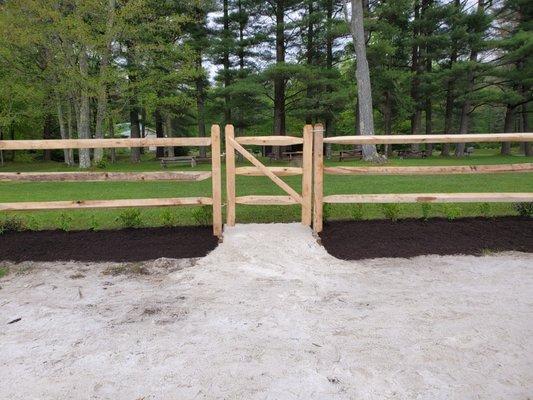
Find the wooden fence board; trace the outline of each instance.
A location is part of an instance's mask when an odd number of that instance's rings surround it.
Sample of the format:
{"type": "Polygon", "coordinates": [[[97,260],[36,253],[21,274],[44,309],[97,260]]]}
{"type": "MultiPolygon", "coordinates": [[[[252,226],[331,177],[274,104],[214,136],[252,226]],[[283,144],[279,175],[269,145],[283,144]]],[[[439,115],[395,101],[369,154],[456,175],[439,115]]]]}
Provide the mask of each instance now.
{"type": "Polygon", "coordinates": [[[472,143],[477,142],[481,143],[488,142],[524,142],[533,141],[533,133],[505,133],[500,134],[465,134],[461,135],[457,134],[447,135],[385,135],[359,136],[340,136],[324,138],[324,143],[341,144],[397,144],[420,143],[472,143]]]}

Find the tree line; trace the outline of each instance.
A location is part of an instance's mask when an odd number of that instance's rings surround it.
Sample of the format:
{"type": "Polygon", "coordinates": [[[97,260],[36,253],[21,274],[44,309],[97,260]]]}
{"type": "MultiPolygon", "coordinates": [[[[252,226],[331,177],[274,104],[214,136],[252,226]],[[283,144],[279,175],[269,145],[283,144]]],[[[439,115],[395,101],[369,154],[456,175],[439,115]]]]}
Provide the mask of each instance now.
{"type": "MultiPolygon", "coordinates": [[[[526,0],[152,0],[0,0],[0,138],[99,138],[113,136],[116,123],[130,122],[132,138],[142,137],[147,126],[154,127],[157,136],[205,136],[209,123],[234,124],[237,135],[258,133],[293,134],[300,131],[303,123],[324,122],[326,136],[349,134],[417,134],[528,131],[532,76],[533,36],[531,32],[533,6],[526,0]]],[[[104,158],[103,150],[79,150],[79,166],[85,169],[104,158]]],[[[442,156],[463,156],[464,144],[438,146],[442,156]]],[[[63,161],[75,165],[74,154],[66,149],[63,161]]],[[[132,149],[131,162],[139,162],[141,149],[132,149]]],[[[510,154],[509,144],[501,144],[501,154],[510,154]]],[[[531,147],[522,143],[524,153],[531,155],[531,147]]],[[[375,149],[366,149],[365,154],[375,157],[375,149]]],[[[435,150],[430,144],[424,150],[430,154],[435,150]]]]}

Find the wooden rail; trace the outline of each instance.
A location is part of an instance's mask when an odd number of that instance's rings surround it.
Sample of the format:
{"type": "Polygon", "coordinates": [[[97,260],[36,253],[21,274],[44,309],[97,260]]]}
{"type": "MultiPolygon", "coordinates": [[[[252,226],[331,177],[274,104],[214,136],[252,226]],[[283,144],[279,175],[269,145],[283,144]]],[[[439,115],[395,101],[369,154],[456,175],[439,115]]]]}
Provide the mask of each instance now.
{"type": "Polygon", "coordinates": [[[348,167],[344,166],[324,167],[324,173],[332,175],[434,175],[469,174],[505,173],[514,172],[533,172],[533,163],[522,163],[520,164],[488,165],[447,166],[423,166],[401,167],[348,167]]]}
{"type": "Polygon", "coordinates": [[[340,136],[324,138],[323,143],[340,144],[397,144],[420,143],[462,143],[485,142],[522,142],[533,141],[533,133],[499,133],[497,134],[470,134],[462,135],[458,134],[452,135],[383,135],[361,136],[340,136]]]}
{"type": "Polygon", "coordinates": [[[0,150],[24,150],[69,149],[85,149],[108,148],[124,148],[147,147],[156,147],[211,146],[211,138],[205,137],[180,137],[178,138],[144,138],[122,139],[62,139],[40,140],[8,140],[0,141],[0,150]]]}
{"type": "Polygon", "coordinates": [[[87,182],[102,181],[195,181],[195,182],[209,179],[213,174],[209,171],[164,171],[160,172],[44,172],[40,173],[28,172],[23,173],[19,172],[5,173],[7,172],[0,172],[0,181],[5,182],[74,182],[83,181],[87,182]]]}
{"type": "Polygon", "coordinates": [[[478,142],[524,142],[533,141],[533,133],[503,134],[442,135],[405,135],[383,136],[347,136],[323,138],[323,125],[314,125],[314,186],[313,197],[314,201],[313,228],[316,233],[321,232],[323,228],[323,204],[332,203],[426,203],[436,202],[440,203],[495,202],[533,202],[533,193],[427,193],[361,194],[343,194],[324,196],[323,179],[324,174],[341,175],[428,175],[451,174],[516,173],[533,172],[533,163],[502,165],[439,166],[393,167],[384,166],[368,167],[348,167],[344,166],[324,167],[323,148],[323,143],[344,144],[383,144],[416,143],[455,143],[478,142]]]}
{"type": "Polygon", "coordinates": [[[302,224],[311,225],[312,221],[312,165],[313,143],[313,129],[311,125],[305,125],[302,138],[287,136],[273,136],[235,137],[233,125],[227,125],[225,132],[226,139],[227,205],[227,225],[234,226],[236,217],[236,204],[251,205],[302,205],[301,215],[302,224]],[[286,146],[303,143],[302,160],[302,168],[292,167],[267,167],[252,154],[242,146],[247,145],[257,145],[286,146]],[[287,194],[283,196],[236,196],[236,175],[255,176],[266,176],[287,194]],[[302,193],[300,194],[279,177],[302,175],[302,193]],[[253,165],[252,167],[235,167],[235,151],[237,151],[253,165]]]}
{"type": "Polygon", "coordinates": [[[214,124],[211,129],[211,137],[193,138],[152,138],[130,139],[83,139],[49,140],[30,140],[0,141],[0,150],[23,150],[115,148],[186,146],[211,146],[211,171],[175,171],[153,172],[74,172],[24,173],[20,172],[10,173],[0,173],[0,181],[28,182],[59,181],[85,182],[90,181],[201,181],[212,177],[212,197],[155,198],[142,199],[94,200],[0,203],[0,211],[22,211],[74,209],[139,207],[158,207],[211,205],[213,209],[213,233],[220,238],[222,234],[221,167],[220,128],[214,124]]]}
{"type": "Polygon", "coordinates": [[[181,206],[204,205],[213,205],[213,198],[205,197],[187,197],[185,198],[163,198],[141,199],[94,200],[64,201],[34,202],[26,202],[0,203],[0,211],[25,211],[48,210],[73,209],[117,208],[140,207],[158,207],[181,206]]]}
{"type": "Polygon", "coordinates": [[[533,202],[533,193],[512,193],[415,193],[393,194],[357,194],[335,195],[326,196],[322,199],[324,203],[335,203],[339,204],[346,203],[430,203],[434,202],[443,203],[489,202],[533,202]]]}

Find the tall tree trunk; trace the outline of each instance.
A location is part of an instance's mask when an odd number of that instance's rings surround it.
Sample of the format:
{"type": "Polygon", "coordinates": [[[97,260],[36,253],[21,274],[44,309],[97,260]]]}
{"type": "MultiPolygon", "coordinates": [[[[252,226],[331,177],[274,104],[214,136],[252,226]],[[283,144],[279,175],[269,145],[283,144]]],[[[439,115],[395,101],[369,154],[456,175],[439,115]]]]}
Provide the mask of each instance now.
{"type": "MultiPolygon", "coordinates": [[[[229,124],[232,123],[231,100],[228,89],[231,84],[230,59],[228,44],[229,43],[224,43],[223,48],[223,77],[225,93],[224,96],[224,114],[225,124],[229,124]]],[[[223,0],[223,37],[226,42],[228,42],[230,38],[229,15],[229,9],[228,0],[223,0]]]]}
{"type": "MultiPolygon", "coordinates": [[[[205,86],[204,81],[202,59],[202,55],[200,51],[197,52],[196,61],[197,69],[202,72],[196,80],[196,92],[197,114],[197,125],[198,133],[200,137],[206,137],[205,118],[205,86]]],[[[200,149],[200,157],[206,157],[206,148],[202,146],[200,149]]]]}
{"type": "MultiPolygon", "coordinates": [[[[14,124],[12,121],[9,126],[9,136],[11,140],[15,140],[15,129],[14,124]]],[[[13,150],[11,152],[11,162],[14,162],[16,157],[16,152],[17,151],[13,150]]]]}
{"type": "MultiPolygon", "coordinates": [[[[326,69],[330,70],[333,69],[333,53],[334,37],[332,28],[333,28],[333,0],[326,0],[326,36],[325,40],[326,48],[326,69]]],[[[335,128],[334,119],[333,113],[331,111],[326,114],[325,119],[325,135],[326,137],[334,135],[335,128]]],[[[326,158],[330,160],[332,153],[332,146],[329,142],[326,146],[326,158]]],[[[328,89],[328,92],[332,91],[328,89]]]]}
{"type": "MultiPolygon", "coordinates": [[[[467,80],[466,95],[461,108],[461,116],[460,121],[459,134],[468,134],[469,132],[470,115],[472,111],[472,103],[469,94],[473,91],[475,83],[475,78],[474,69],[478,59],[478,49],[475,47],[471,49],[469,60],[470,64],[467,75],[467,80]]],[[[455,156],[460,157],[464,156],[465,143],[456,143],[455,156]]],[[[484,0],[478,0],[477,13],[482,16],[484,10],[484,0]]]]}
{"type": "MultiPolygon", "coordinates": [[[[130,106],[130,132],[131,138],[140,138],[141,136],[140,124],[139,115],[139,108],[135,106],[130,106]]],[[[135,148],[131,148],[131,163],[139,163],[141,154],[139,146],[135,148]]]]}
{"type": "MultiPolygon", "coordinates": [[[[77,125],[78,137],[81,139],[90,139],[90,102],[88,90],[88,57],[86,48],[82,48],[79,57],[79,68],[82,79],[82,83],[80,91],[79,99],[77,125]]],[[[91,167],[90,149],[79,149],[79,167],[82,169],[87,169],[91,167]]]]}
{"type": "MultiPolygon", "coordinates": [[[[313,21],[314,13],[314,0],[307,0],[308,16],[307,24],[306,51],[306,60],[308,68],[314,66],[314,25],[313,21]]],[[[311,79],[307,84],[306,96],[308,101],[308,108],[311,103],[313,96],[313,91],[311,79]]],[[[309,109],[305,117],[305,124],[312,124],[312,115],[309,109]]]]}
{"type": "MultiPolygon", "coordinates": [[[[368,61],[366,55],[366,49],[362,0],[351,0],[352,8],[352,13],[350,23],[350,29],[355,48],[356,62],[356,74],[358,102],[359,120],[360,131],[361,135],[374,135],[374,125],[372,99],[370,76],[368,61]]],[[[375,145],[362,145],[363,154],[363,158],[368,161],[377,161],[380,159],[375,145]]],[[[347,17],[347,5],[345,0],[345,12],[347,17]]]]}
{"type": "MultiPolygon", "coordinates": [[[[514,111],[515,107],[509,103],[506,108],[506,112],[504,122],[504,133],[514,133],[514,111]]],[[[501,152],[500,150],[501,155],[511,155],[511,142],[502,142],[501,147],[501,152]]]]}
{"type": "MultiPolygon", "coordinates": [[[[384,94],[385,101],[383,110],[384,128],[384,135],[392,135],[392,94],[390,90],[386,90],[384,94]]],[[[392,157],[392,144],[385,144],[385,153],[387,157],[392,157]]]]}
{"type": "MultiPolygon", "coordinates": [[[[172,121],[170,115],[169,116],[168,114],[164,116],[164,123],[163,128],[164,126],[164,133],[166,137],[173,137],[172,126],[172,121]]],[[[170,157],[174,157],[174,147],[170,145],[167,149],[169,158],[170,157]]]]}
{"type": "MultiPolygon", "coordinates": [[[[137,82],[137,75],[134,44],[128,41],[126,44],[127,48],[127,53],[126,57],[128,69],[128,80],[130,96],[129,105],[130,129],[130,138],[140,138],[141,136],[140,124],[139,120],[140,108],[138,102],[138,91],[136,86],[137,82]]],[[[130,150],[131,152],[130,159],[132,163],[139,163],[141,158],[140,147],[135,147],[130,150]]]]}
{"type": "MultiPolygon", "coordinates": [[[[69,139],[69,134],[67,129],[67,125],[64,117],[63,106],[62,102],[59,99],[57,102],[57,109],[58,121],[60,132],[61,139],[69,139]]],[[[71,166],[74,164],[72,154],[72,149],[64,149],[64,161],[67,166],[71,166]]]]}
{"type": "MultiPolygon", "coordinates": [[[[2,150],[0,150],[0,166],[4,166],[4,154],[2,150]]],[[[4,140],[3,134],[3,130],[1,125],[0,127],[0,141],[4,140]]]]}
{"type": "MultiPolygon", "coordinates": [[[[285,123],[285,86],[286,84],[284,76],[276,74],[274,81],[274,134],[284,135],[286,130],[285,123]]],[[[276,0],[276,63],[281,64],[285,62],[285,23],[284,19],[285,15],[285,0],[276,0]]]]}
{"type": "MultiPolygon", "coordinates": [[[[522,120],[522,132],[527,133],[525,132],[529,132],[528,110],[527,103],[522,104],[522,112],[521,116],[522,120]]],[[[524,142],[524,155],[527,156],[533,156],[533,147],[531,142],[524,142]]]]}
{"type": "MultiPolygon", "coordinates": [[[[420,58],[420,48],[418,42],[420,34],[420,29],[418,25],[420,18],[420,0],[415,0],[414,5],[414,17],[413,40],[411,62],[412,81],[411,84],[411,96],[414,106],[414,110],[411,116],[411,134],[416,135],[420,134],[421,126],[422,108],[420,102],[421,101],[420,88],[421,63],[420,58]]],[[[418,151],[419,147],[418,143],[413,143],[411,147],[413,151],[418,151]]]]}
{"type": "MultiPolygon", "coordinates": [[[[156,136],[158,138],[163,138],[164,136],[163,125],[163,118],[161,112],[159,108],[156,108],[154,115],[155,122],[156,136]]],[[[164,157],[164,147],[157,147],[156,150],[156,158],[160,158],[164,157]]]]}
{"type": "MultiPolygon", "coordinates": [[[[53,120],[53,116],[49,113],[48,112],[45,116],[43,127],[43,139],[47,140],[52,139],[53,120]]],[[[51,155],[52,153],[50,149],[45,149],[44,152],[44,161],[51,161],[51,155]]]]}
{"type": "MultiPolygon", "coordinates": [[[[109,118],[108,125],[109,123],[109,136],[112,138],[116,137],[115,136],[114,120],[112,116],[112,114],[109,118]]],[[[111,156],[111,162],[112,164],[116,163],[116,148],[111,148],[111,152],[110,150],[111,156]]]]}

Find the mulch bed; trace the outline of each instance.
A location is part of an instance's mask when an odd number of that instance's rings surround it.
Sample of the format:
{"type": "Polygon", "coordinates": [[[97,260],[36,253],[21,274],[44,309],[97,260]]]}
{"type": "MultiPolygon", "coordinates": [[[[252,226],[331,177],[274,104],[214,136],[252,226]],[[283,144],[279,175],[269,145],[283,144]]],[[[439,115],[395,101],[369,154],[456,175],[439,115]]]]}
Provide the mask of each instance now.
{"type": "Polygon", "coordinates": [[[193,227],[153,228],[91,231],[34,231],[10,232],[0,235],[0,260],[17,262],[28,261],[75,261],[98,262],[102,261],[133,262],[150,260],[163,257],[170,258],[188,258],[204,256],[217,246],[218,240],[213,234],[211,227],[193,227]]]}
{"type": "Polygon", "coordinates": [[[329,253],[338,258],[348,260],[388,257],[410,257],[429,254],[448,255],[460,254],[479,255],[488,251],[496,252],[507,251],[533,252],[533,219],[518,217],[499,217],[497,218],[464,218],[451,221],[446,219],[436,218],[427,220],[415,219],[406,219],[395,222],[388,220],[343,221],[334,221],[326,223],[323,231],[320,235],[322,243],[329,253]]]}

